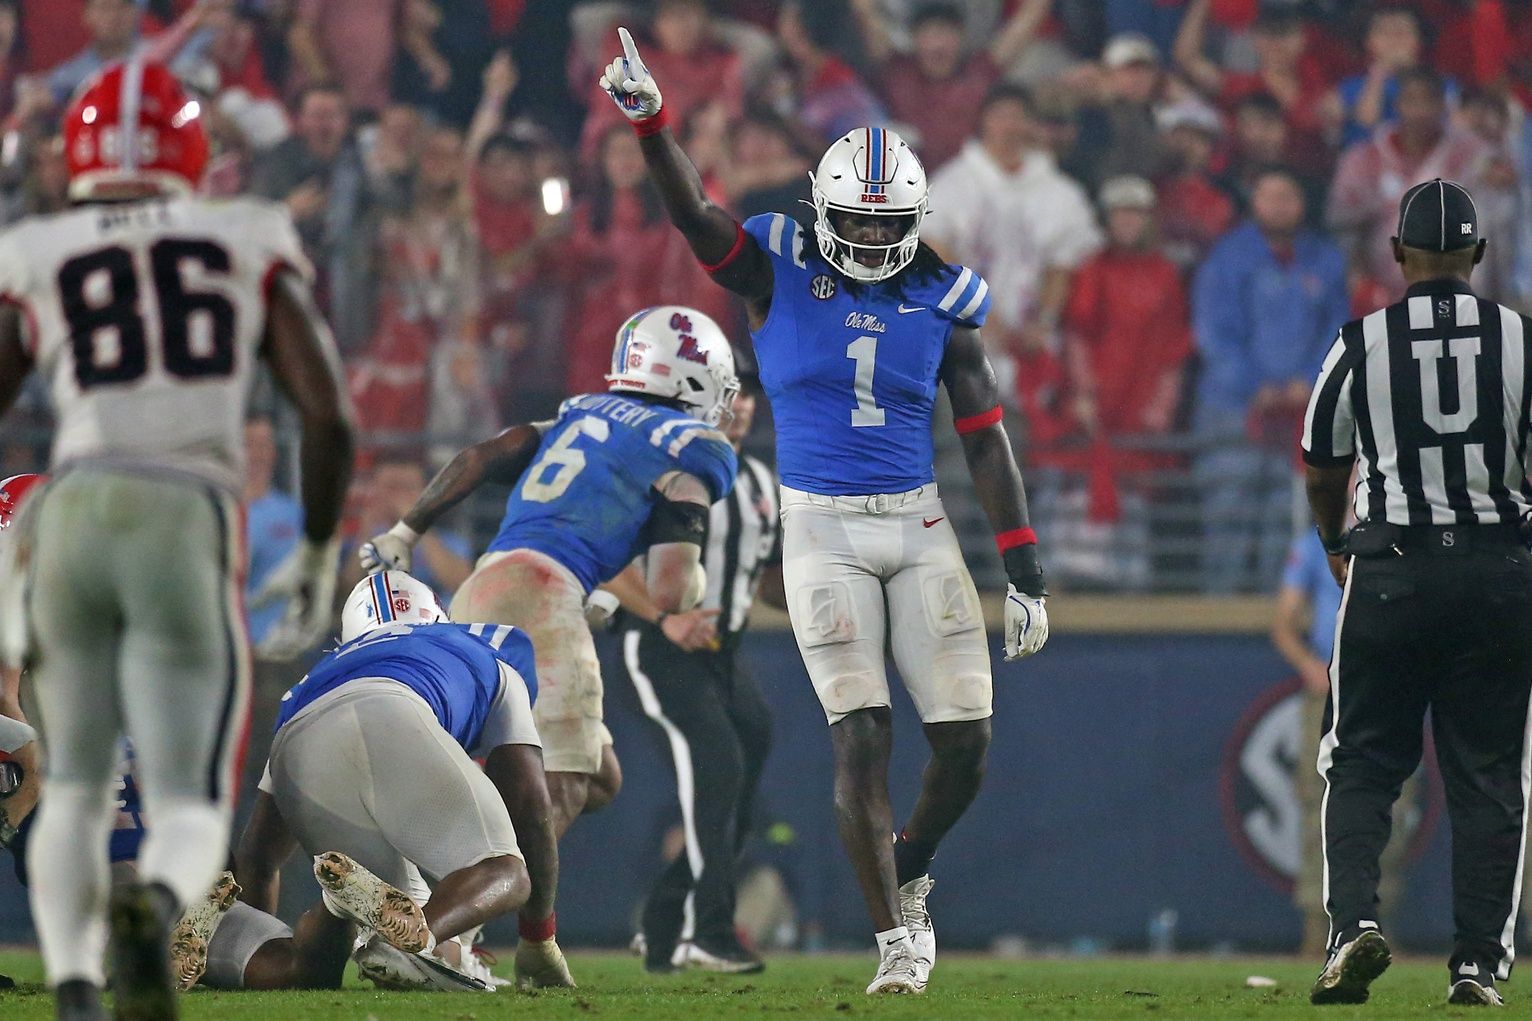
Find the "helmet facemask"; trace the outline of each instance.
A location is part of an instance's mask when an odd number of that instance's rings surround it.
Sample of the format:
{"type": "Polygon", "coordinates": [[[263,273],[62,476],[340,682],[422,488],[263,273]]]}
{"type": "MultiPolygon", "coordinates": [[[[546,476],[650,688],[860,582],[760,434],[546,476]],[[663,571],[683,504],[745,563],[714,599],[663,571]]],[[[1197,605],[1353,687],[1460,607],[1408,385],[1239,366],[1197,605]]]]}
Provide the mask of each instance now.
{"type": "Polygon", "coordinates": [[[821,254],[826,261],[852,280],[869,283],[882,281],[897,274],[912,262],[918,250],[920,231],[929,203],[924,196],[916,207],[908,208],[871,210],[832,204],[811,172],[812,197],[816,215],[815,234],[821,254]],[[830,213],[841,213],[865,216],[911,217],[911,223],[902,239],[890,245],[872,245],[850,241],[837,232],[830,213]],[[873,256],[872,264],[863,263],[856,258],[859,253],[873,256]]]}

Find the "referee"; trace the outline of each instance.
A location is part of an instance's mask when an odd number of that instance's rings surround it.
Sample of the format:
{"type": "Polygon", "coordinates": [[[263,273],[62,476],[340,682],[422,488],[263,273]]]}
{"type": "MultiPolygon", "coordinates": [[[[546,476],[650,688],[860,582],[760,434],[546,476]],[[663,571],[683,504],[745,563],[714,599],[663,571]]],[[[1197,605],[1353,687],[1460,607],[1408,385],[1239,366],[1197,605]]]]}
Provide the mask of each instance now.
{"type": "Polygon", "coordinates": [[[1502,1005],[1494,980],[1509,977],[1520,888],[1529,777],[1528,709],[1532,683],[1532,560],[1520,529],[1532,505],[1527,477],[1528,413],[1532,388],[1527,319],[1472,292],[1468,280],[1486,250],[1473,200],[1460,185],[1438,179],[1416,186],[1403,195],[1393,249],[1409,287],[1403,300],[1346,325],[1323,363],[1302,435],[1308,494],[1333,573],[1343,588],[1318,767],[1327,787],[1321,810],[1325,903],[1331,922],[1328,960],[1310,994],[1313,1003],[1360,1003],[1391,960],[1378,920],[1379,857],[1389,838],[1391,805],[1420,760],[1426,712],[1445,785],[1452,831],[1455,946],[1448,963],[1450,1004],[1502,1005]],[[1343,534],[1349,478],[1357,460],[1356,527],[1343,534]]]}
{"type": "MultiPolygon", "coordinates": [[[[673,754],[686,848],[658,878],[649,892],[642,919],[645,968],[664,973],[683,966],[733,973],[758,972],[764,965],[735,935],[735,861],[747,835],[756,791],[770,740],[770,714],[757,683],[735,664],[739,641],[758,588],[764,601],[783,608],[776,475],[758,459],[741,453],[739,474],[732,492],[713,506],[703,561],[708,585],[698,610],[661,617],[649,601],[637,574],[629,570],[606,586],[621,599],[625,613],[623,637],[624,662],[646,714],[663,728],[673,754]]],[[[737,450],[751,427],[757,397],[755,381],[746,379],[725,431],[737,450]]]]}

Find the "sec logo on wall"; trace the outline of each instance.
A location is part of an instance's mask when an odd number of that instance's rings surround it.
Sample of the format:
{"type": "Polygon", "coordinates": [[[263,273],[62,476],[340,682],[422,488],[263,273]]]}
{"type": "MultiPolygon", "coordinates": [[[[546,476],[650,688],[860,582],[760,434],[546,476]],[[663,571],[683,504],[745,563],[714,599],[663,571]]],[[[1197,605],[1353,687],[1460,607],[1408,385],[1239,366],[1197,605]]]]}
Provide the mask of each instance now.
{"type": "MultiPolygon", "coordinates": [[[[1299,872],[1305,823],[1296,783],[1299,770],[1315,770],[1319,735],[1304,733],[1302,684],[1296,677],[1267,689],[1251,703],[1236,725],[1225,748],[1220,769],[1220,796],[1223,820],[1228,836],[1252,868],[1281,891],[1291,893],[1299,872]]],[[[1427,774],[1419,809],[1408,814],[1413,824],[1408,859],[1413,862],[1424,851],[1441,813],[1442,795],[1434,755],[1427,739],[1423,764],[1427,774]]],[[[1310,832],[1317,833],[1317,824],[1310,822],[1310,832]]]]}

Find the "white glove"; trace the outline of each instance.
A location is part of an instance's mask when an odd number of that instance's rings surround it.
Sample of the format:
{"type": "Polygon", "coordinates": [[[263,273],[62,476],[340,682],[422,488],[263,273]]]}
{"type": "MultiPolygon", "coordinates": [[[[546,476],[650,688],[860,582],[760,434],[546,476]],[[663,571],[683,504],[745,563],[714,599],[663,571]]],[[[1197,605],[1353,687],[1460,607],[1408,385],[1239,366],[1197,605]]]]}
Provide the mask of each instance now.
{"type": "Polygon", "coordinates": [[[572,988],[576,985],[563,954],[555,939],[541,941],[522,938],[519,943],[514,960],[517,987],[522,990],[553,987],[572,988]]]}
{"type": "Polygon", "coordinates": [[[624,27],[618,29],[625,55],[616,59],[606,68],[599,81],[600,87],[608,93],[626,117],[633,122],[645,120],[658,114],[662,105],[660,90],[639,55],[631,35],[624,27]]]}
{"type": "Polygon", "coordinates": [[[387,531],[362,544],[358,551],[358,557],[363,570],[369,574],[387,570],[395,570],[407,573],[411,570],[413,546],[421,537],[401,520],[387,531]]]}
{"type": "Polygon", "coordinates": [[[1049,624],[1044,597],[1035,597],[1018,591],[1014,585],[1009,585],[1004,607],[1004,630],[1005,660],[1010,661],[1022,659],[1032,655],[1043,647],[1049,636],[1049,624]]]}
{"type": "Polygon", "coordinates": [[[325,542],[317,543],[305,538],[289,556],[272,572],[250,600],[250,607],[256,608],[282,600],[288,601],[287,611],[257,650],[264,659],[290,660],[317,644],[329,634],[333,621],[340,539],[333,537],[325,542]]]}

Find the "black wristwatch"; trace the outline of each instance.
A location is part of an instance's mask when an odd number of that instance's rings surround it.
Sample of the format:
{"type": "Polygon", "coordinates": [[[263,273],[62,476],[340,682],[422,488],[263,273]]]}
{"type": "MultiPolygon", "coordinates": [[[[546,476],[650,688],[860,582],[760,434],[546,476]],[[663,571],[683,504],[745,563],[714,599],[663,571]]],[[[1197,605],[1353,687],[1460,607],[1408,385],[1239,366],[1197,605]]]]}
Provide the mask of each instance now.
{"type": "Polygon", "coordinates": [[[1316,526],[1316,532],[1327,555],[1338,556],[1347,554],[1349,533],[1344,532],[1333,541],[1327,541],[1320,530],[1316,526]]]}

